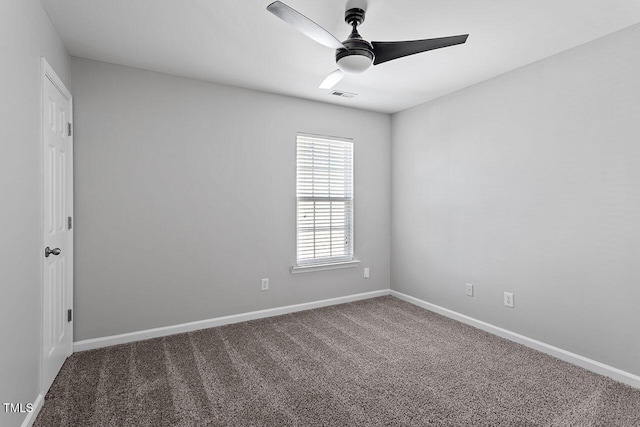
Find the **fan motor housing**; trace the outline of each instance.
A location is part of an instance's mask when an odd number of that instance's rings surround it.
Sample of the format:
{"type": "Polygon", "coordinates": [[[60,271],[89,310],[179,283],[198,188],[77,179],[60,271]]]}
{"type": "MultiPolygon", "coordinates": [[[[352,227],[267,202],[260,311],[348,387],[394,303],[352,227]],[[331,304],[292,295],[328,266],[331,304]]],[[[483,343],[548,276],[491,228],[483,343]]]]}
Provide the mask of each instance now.
{"type": "Polygon", "coordinates": [[[336,62],[339,68],[346,74],[358,74],[367,70],[372,64],[374,57],[372,46],[367,41],[360,39],[349,39],[343,42],[347,49],[338,49],[336,52],[336,62]]]}
{"type": "Polygon", "coordinates": [[[352,8],[345,11],[345,21],[353,26],[353,30],[348,39],[342,43],[347,49],[340,49],[336,50],[336,62],[340,70],[347,74],[358,74],[364,72],[372,65],[374,58],[373,47],[369,42],[363,39],[357,31],[357,26],[364,22],[365,10],[358,8],[352,8]]]}

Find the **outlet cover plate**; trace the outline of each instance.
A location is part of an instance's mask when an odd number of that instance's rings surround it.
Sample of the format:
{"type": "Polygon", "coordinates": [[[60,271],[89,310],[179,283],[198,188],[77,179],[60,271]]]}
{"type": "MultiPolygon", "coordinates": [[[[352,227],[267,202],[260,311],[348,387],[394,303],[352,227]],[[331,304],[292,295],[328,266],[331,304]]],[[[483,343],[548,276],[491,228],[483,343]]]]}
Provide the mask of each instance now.
{"type": "Polygon", "coordinates": [[[511,308],[514,308],[514,294],[509,292],[504,292],[504,305],[511,308]]]}
{"type": "Polygon", "coordinates": [[[473,297],[474,293],[473,284],[466,284],[466,295],[472,297],[473,297]]]}
{"type": "Polygon", "coordinates": [[[261,279],[261,290],[264,291],[268,291],[269,289],[269,280],[268,278],[265,278],[261,279]]]}

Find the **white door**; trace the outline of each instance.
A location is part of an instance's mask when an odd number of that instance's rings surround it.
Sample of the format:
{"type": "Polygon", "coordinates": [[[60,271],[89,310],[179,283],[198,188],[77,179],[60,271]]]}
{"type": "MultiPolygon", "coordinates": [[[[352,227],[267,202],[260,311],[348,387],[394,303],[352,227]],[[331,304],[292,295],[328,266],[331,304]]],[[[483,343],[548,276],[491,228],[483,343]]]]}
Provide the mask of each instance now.
{"type": "Polygon", "coordinates": [[[51,68],[43,58],[43,237],[42,259],[43,265],[43,392],[46,393],[66,359],[72,352],[72,326],[71,319],[73,279],[72,227],[73,187],[72,165],[73,167],[71,130],[72,114],[72,102],[71,95],[51,68]]]}

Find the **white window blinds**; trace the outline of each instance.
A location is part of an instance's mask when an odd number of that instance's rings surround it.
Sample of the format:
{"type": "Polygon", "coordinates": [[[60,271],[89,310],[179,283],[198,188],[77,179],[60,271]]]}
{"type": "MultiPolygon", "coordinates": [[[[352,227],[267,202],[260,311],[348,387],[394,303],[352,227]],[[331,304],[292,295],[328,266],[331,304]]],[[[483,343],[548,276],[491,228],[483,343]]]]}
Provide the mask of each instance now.
{"type": "Polygon", "coordinates": [[[351,261],[353,257],[353,141],[346,139],[303,134],[298,134],[297,139],[297,265],[302,266],[351,261]]]}

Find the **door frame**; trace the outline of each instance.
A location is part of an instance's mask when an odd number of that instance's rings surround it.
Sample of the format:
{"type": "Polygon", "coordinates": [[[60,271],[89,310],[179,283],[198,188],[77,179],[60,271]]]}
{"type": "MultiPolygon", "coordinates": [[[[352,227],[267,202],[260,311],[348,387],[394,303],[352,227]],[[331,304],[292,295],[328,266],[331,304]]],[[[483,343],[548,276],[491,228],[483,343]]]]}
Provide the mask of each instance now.
{"type": "MultiPolygon", "coordinates": [[[[44,331],[45,324],[44,307],[44,253],[45,241],[44,237],[45,223],[45,188],[44,163],[45,159],[44,144],[46,119],[45,102],[45,84],[47,80],[51,81],[69,102],[69,123],[71,123],[72,131],[69,137],[69,161],[70,175],[67,181],[67,192],[70,204],[69,214],[74,220],[73,179],[73,141],[74,137],[73,122],[73,97],[69,91],[45,58],[41,56],[41,83],[40,124],[40,225],[40,244],[38,251],[40,258],[40,311],[41,315],[40,324],[40,392],[43,399],[49,389],[45,384],[44,375],[45,345],[44,340],[45,336],[44,331]]],[[[75,318],[75,310],[73,310],[73,290],[74,286],[73,275],[74,268],[73,259],[73,247],[75,223],[68,234],[68,248],[66,254],[68,273],[67,296],[66,307],[72,308],[72,321],[67,323],[68,333],[70,338],[67,353],[67,357],[73,353],[73,325],[75,318]]]]}

